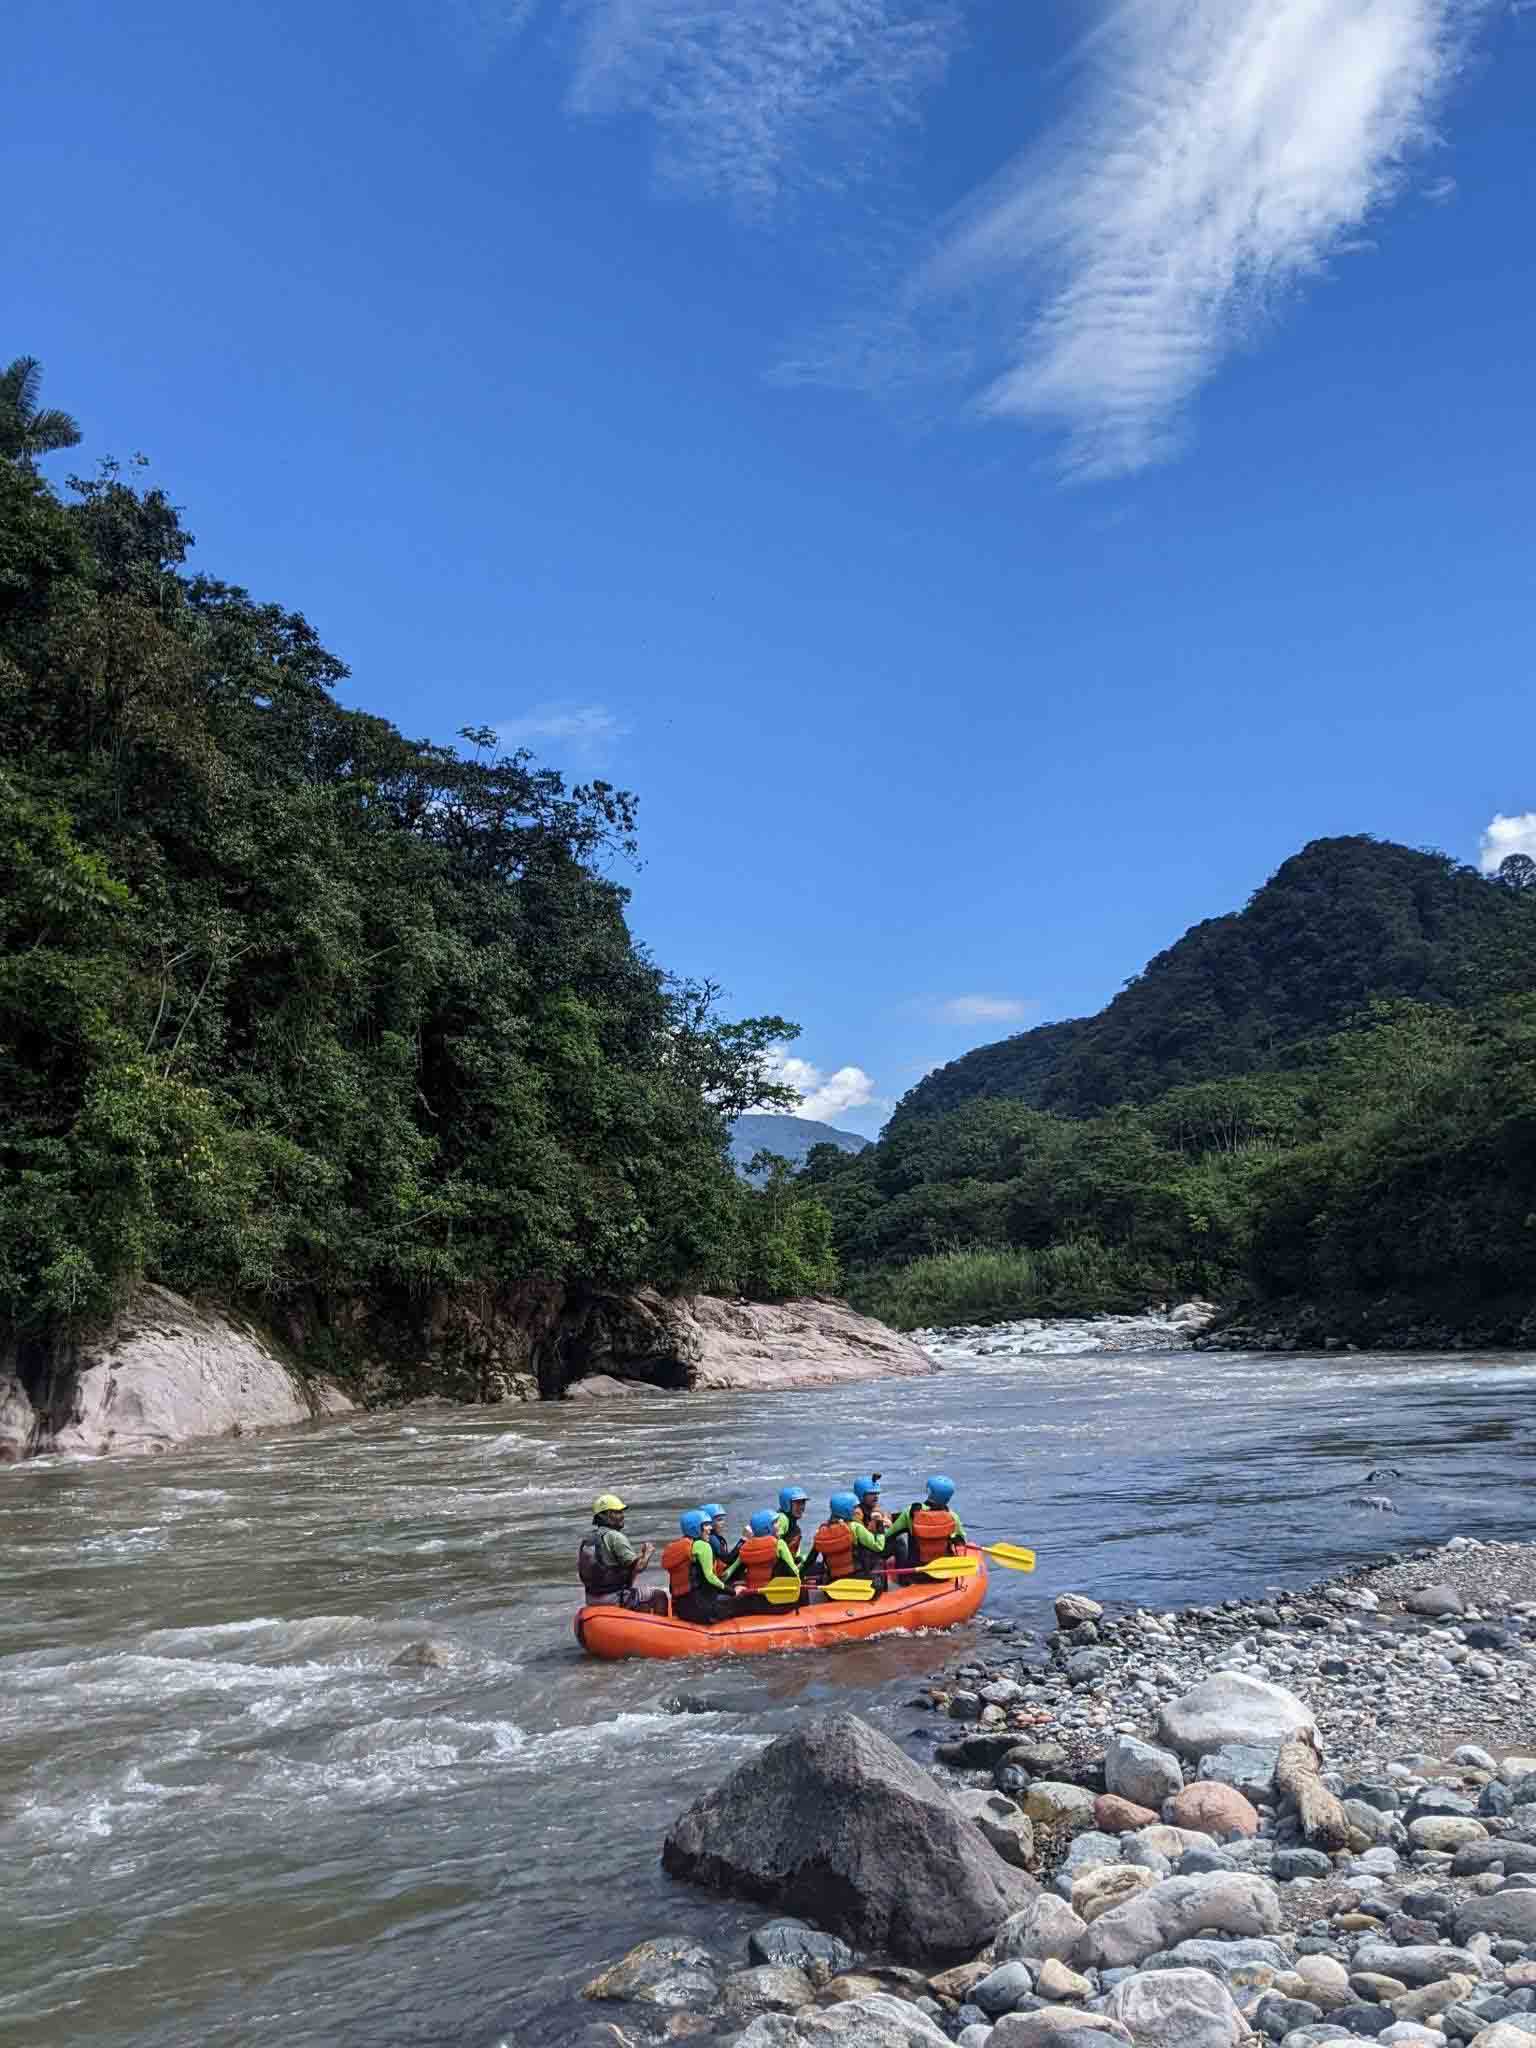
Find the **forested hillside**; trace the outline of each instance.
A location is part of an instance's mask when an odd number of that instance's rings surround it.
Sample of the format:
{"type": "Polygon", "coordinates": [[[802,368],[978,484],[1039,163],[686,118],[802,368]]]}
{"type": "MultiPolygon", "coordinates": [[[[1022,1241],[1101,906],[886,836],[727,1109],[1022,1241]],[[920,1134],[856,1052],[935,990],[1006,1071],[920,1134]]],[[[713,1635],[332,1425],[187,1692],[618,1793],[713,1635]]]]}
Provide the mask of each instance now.
{"type": "Polygon", "coordinates": [[[1536,947],[1536,897],[1529,863],[1515,860],[1492,882],[1442,857],[1361,838],[1317,842],[1284,866],[1241,915],[1196,927],[1102,1013],[1058,1032],[1051,1072],[1015,1063],[1015,1050],[1041,1047],[1041,1032],[982,1049],[913,1092],[876,1147],[852,1160],[818,1150],[800,1177],[828,1204],[856,1298],[905,1325],[1025,1312],[1129,1307],[1191,1291],[1262,1305],[1334,1304],[1350,1328],[1398,1327],[1418,1309],[1447,1329],[1536,1325],[1536,947]],[[939,1108],[958,1076],[965,1088],[957,1107],[939,1108]],[[1003,1093],[1009,1073],[1024,1075],[1018,1097],[1003,1093]]]}
{"type": "Polygon", "coordinates": [[[615,872],[634,846],[635,799],[600,780],[581,786],[474,731],[458,749],[414,738],[336,698],[348,672],[301,615],[186,565],[193,540],[169,499],[113,466],[61,493],[38,474],[39,457],[78,438],[67,415],[40,409],[34,366],[24,361],[0,378],[0,1323],[33,1332],[101,1312],[138,1276],[252,1305],[506,1288],[537,1277],[581,1288],[704,1286],[775,1295],[833,1283],[824,1214],[803,1196],[744,1188],[725,1153],[732,1115],[794,1098],[768,1084],[768,1048],[794,1033],[781,1019],[722,1020],[712,987],[673,980],[632,941],[615,872]]]}
{"type": "Polygon", "coordinates": [[[1337,1029],[1373,999],[1395,997],[1464,1006],[1500,989],[1528,986],[1528,927],[1521,889],[1492,889],[1476,872],[1441,855],[1360,836],[1314,841],[1285,863],[1240,912],[1202,922],[1157,957],[1096,1017],[1046,1025],[974,1051],[926,1076],[900,1103],[892,1122],[946,1112],[977,1098],[1008,1098],[1071,1116],[1089,1115],[1120,1103],[1147,1101],[1170,1087],[1274,1067],[1301,1041],[1337,1029]]]}

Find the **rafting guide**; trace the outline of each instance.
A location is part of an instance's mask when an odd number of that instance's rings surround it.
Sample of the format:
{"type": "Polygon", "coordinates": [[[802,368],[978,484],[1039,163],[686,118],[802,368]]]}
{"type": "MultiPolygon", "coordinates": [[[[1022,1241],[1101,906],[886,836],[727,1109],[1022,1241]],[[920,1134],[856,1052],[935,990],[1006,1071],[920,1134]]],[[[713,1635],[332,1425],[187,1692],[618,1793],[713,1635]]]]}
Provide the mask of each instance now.
{"type": "Polygon", "coordinates": [[[593,1503],[593,1523],[578,1551],[578,1571],[586,1598],[574,1621],[577,1640],[588,1653],[605,1658],[738,1654],[819,1646],[897,1630],[947,1628],[976,1614],[986,1595],[988,1558],[1016,1570],[1033,1570],[1035,1553],[1015,1544],[973,1545],[952,1505],[956,1483],[941,1473],[927,1478],[923,1498],[893,1519],[880,1513],[877,1473],[831,1495],[825,1519],[809,1535],[802,1530],[807,1490],[789,1484],[779,1491],[777,1507],[752,1511],[735,1546],[724,1537],[725,1506],[715,1501],[685,1510],[659,1561],[668,1578],[666,1588],[646,1592],[636,1585],[656,1546],[633,1543],[624,1531],[625,1503],[609,1492],[593,1503]]]}

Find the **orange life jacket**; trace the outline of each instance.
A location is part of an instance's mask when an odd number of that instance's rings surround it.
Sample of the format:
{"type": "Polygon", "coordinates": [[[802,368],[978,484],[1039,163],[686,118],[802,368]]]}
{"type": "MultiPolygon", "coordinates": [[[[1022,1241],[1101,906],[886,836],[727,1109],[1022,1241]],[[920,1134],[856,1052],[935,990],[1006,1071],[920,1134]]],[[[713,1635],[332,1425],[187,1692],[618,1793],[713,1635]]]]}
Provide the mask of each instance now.
{"type": "Polygon", "coordinates": [[[947,1554],[958,1529],[956,1518],[950,1511],[918,1507],[911,1511],[910,1524],[917,1565],[926,1565],[947,1554]]]}
{"type": "Polygon", "coordinates": [[[816,1530],[812,1554],[819,1553],[825,1562],[829,1577],[835,1580],[849,1575],[852,1571],[855,1551],[855,1539],[847,1522],[827,1521],[816,1530]]]}
{"type": "Polygon", "coordinates": [[[695,1569],[692,1542],[687,1537],[680,1536],[667,1544],[662,1553],[660,1562],[669,1575],[670,1591],[674,1600],[685,1597],[693,1590],[695,1569]]]}
{"type": "Polygon", "coordinates": [[[743,1569],[745,1585],[748,1590],[758,1590],[776,1576],[778,1571],[780,1539],[772,1535],[744,1537],[737,1553],[743,1569]]]}

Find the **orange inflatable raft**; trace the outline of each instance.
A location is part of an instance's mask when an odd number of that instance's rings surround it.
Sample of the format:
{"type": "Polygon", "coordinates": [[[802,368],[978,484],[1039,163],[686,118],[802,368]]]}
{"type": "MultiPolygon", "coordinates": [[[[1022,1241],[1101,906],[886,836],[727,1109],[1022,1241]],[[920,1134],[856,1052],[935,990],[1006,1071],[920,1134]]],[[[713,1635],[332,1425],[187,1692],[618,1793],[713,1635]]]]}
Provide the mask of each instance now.
{"type": "Polygon", "coordinates": [[[894,1586],[869,1603],[849,1604],[822,1600],[794,1608],[747,1614],[705,1626],[607,1604],[583,1606],[574,1619],[574,1633],[585,1652],[604,1659],[643,1657],[666,1659],[761,1653],[825,1647],[893,1632],[949,1628],[974,1616],[986,1598],[987,1580],[986,1560],[977,1553],[978,1569],[972,1576],[936,1581],[914,1579],[894,1586]]]}

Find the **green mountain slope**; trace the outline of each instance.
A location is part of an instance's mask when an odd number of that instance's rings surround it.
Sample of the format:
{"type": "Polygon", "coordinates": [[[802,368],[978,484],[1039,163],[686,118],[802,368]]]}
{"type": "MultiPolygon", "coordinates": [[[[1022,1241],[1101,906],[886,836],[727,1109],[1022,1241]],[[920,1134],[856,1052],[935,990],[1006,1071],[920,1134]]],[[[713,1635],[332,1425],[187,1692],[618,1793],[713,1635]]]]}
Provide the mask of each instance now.
{"type": "Polygon", "coordinates": [[[858,1301],[904,1325],[1118,1308],[1200,1291],[1251,1307],[1255,1330],[1361,1342],[1536,1341],[1536,894],[1512,873],[1493,883],[1439,855],[1354,837],[1316,842],[1285,864],[1242,912],[1195,927],[1096,1017],[1021,1035],[941,1069],[910,1094],[876,1146],[852,1159],[817,1150],[799,1177],[825,1204],[858,1301]]]}
{"type": "Polygon", "coordinates": [[[1518,986],[1527,906],[1520,892],[1497,887],[1442,854],[1354,836],[1316,840],[1283,864],[1243,910],[1199,924],[1157,957],[1096,1017],[1047,1025],[977,1049],[929,1075],[903,1098],[892,1121],[941,1114],[975,1098],[1007,1098],[1070,1116],[1091,1114],[1120,1102],[1146,1102],[1170,1087],[1274,1067],[1296,1043],[1336,1029],[1373,998],[1396,997],[1462,1006],[1499,986],[1518,986]]]}

